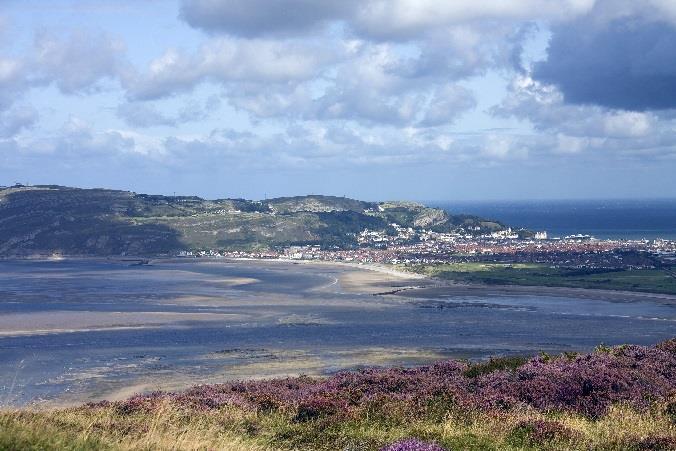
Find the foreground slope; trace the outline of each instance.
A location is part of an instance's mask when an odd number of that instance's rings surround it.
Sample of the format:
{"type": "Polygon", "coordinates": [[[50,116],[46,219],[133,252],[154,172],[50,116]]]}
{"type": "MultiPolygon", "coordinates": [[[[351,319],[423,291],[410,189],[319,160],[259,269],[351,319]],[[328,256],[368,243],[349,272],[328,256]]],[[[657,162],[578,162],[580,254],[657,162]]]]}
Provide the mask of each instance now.
{"type": "Polygon", "coordinates": [[[501,358],[475,364],[450,360],[419,368],[366,369],[358,372],[344,372],[321,380],[307,377],[198,386],[183,393],[156,393],[136,396],[121,402],[92,404],[71,409],[36,412],[28,411],[0,412],[0,449],[104,449],[359,450],[418,451],[511,449],[632,450],[676,450],[676,341],[671,340],[652,347],[629,346],[599,347],[595,353],[583,355],[569,354],[553,357],[544,355],[530,360],[521,357],[501,358]]]}
{"type": "Polygon", "coordinates": [[[471,216],[449,215],[444,211],[413,203],[384,203],[366,202],[340,197],[314,195],[255,201],[236,199],[208,200],[193,196],[168,196],[139,194],[127,191],[100,189],[82,189],[58,186],[16,186],[0,189],[0,256],[26,256],[58,253],[70,255],[159,255],[174,254],[181,251],[237,249],[247,250],[266,249],[282,246],[311,244],[325,246],[349,247],[356,245],[355,234],[365,229],[386,230],[394,223],[404,227],[428,228],[443,231],[466,229],[474,233],[502,228],[501,224],[471,216]]]}

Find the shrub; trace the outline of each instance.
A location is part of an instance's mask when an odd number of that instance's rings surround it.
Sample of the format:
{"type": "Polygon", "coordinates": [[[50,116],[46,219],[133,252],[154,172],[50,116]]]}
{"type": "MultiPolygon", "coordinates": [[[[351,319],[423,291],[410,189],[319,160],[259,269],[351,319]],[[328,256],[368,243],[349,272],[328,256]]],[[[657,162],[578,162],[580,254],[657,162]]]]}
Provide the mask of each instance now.
{"type": "Polygon", "coordinates": [[[559,422],[547,420],[528,420],[520,422],[511,432],[510,435],[512,441],[529,446],[538,445],[553,441],[568,441],[578,437],[577,433],[559,422]]]}
{"type": "Polygon", "coordinates": [[[334,415],[345,411],[347,406],[339,399],[334,399],[324,396],[315,396],[303,401],[297,408],[293,421],[300,423],[314,420],[321,417],[334,415]]]}
{"type": "Polygon", "coordinates": [[[445,449],[435,443],[424,442],[417,439],[407,439],[405,440],[398,441],[382,448],[380,451],[446,451],[445,449]]]}
{"type": "Polygon", "coordinates": [[[469,378],[473,378],[501,370],[514,370],[528,362],[528,358],[521,356],[508,356],[506,357],[502,357],[490,358],[488,361],[479,363],[473,364],[464,372],[464,375],[469,378]]]}
{"type": "Polygon", "coordinates": [[[389,406],[401,406],[415,416],[422,414],[441,417],[450,409],[504,410],[523,405],[544,411],[558,411],[578,413],[594,418],[604,415],[611,404],[622,403],[641,410],[650,407],[656,400],[667,406],[667,414],[676,416],[673,397],[676,392],[676,354],[674,340],[653,347],[627,346],[604,349],[592,354],[546,359],[538,357],[526,361],[520,357],[492,359],[484,363],[470,366],[462,362],[449,360],[415,368],[366,369],[359,371],[343,372],[321,380],[305,377],[199,386],[179,394],[156,393],[113,404],[121,414],[152,410],[164,399],[183,407],[204,410],[218,409],[228,404],[261,412],[278,411],[290,414],[297,422],[305,422],[321,416],[359,416],[365,409],[386,411],[389,406]]]}
{"type": "Polygon", "coordinates": [[[665,412],[667,416],[668,416],[672,423],[676,424],[676,400],[674,400],[667,403],[665,408],[665,412]]]}
{"type": "Polygon", "coordinates": [[[648,436],[646,437],[638,438],[627,443],[629,449],[640,451],[657,451],[676,450],[676,438],[669,436],[648,436]]]}

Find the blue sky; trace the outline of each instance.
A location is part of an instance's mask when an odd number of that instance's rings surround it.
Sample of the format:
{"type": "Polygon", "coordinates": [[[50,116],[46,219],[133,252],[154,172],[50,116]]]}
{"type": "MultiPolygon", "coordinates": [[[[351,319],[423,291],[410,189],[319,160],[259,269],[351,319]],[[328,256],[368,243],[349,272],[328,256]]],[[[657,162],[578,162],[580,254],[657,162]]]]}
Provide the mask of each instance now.
{"type": "Polygon", "coordinates": [[[493,2],[413,0],[166,0],[124,1],[76,0],[5,0],[0,5],[0,185],[16,182],[130,189],[138,192],[194,194],[210,197],[259,197],[317,193],[344,195],[366,199],[456,200],[676,197],[676,3],[669,0],[530,0],[493,2]]]}

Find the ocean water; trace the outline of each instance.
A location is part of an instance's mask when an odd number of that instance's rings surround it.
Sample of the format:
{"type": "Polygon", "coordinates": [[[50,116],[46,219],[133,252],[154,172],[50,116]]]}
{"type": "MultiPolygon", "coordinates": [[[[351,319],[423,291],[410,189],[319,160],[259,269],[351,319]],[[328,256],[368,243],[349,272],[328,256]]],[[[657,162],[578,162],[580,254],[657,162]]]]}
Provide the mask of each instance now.
{"type": "Polygon", "coordinates": [[[581,233],[591,235],[603,239],[653,239],[657,238],[676,239],[676,199],[661,199],[659,200],[579,200],[531,201],[427,202],[431,206],[440,207],[453,214],[463,213],[473,214],[497,220],[513,227],[522,227],[533,230],[546,230],[550,236],[562,236],[581,233]]]}

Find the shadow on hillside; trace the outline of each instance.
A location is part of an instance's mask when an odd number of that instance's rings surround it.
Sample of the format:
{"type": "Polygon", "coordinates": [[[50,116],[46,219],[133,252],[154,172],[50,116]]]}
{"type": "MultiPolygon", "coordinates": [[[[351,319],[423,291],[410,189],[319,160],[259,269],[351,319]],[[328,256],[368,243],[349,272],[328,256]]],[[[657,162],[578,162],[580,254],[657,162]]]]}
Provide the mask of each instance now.
{"type": "Polygon", "coordinates": [[[153,255],[173,253],[187,247],[182,241],[180,232],[167,225],[129,217],[126,212],[132,200],[117,192],[87,192],[83,190],[35,190],[9,193],[4,196],[4,201],[0,206],[0,255],[18,256],[59,253],[67,255],[153,255]]]}

